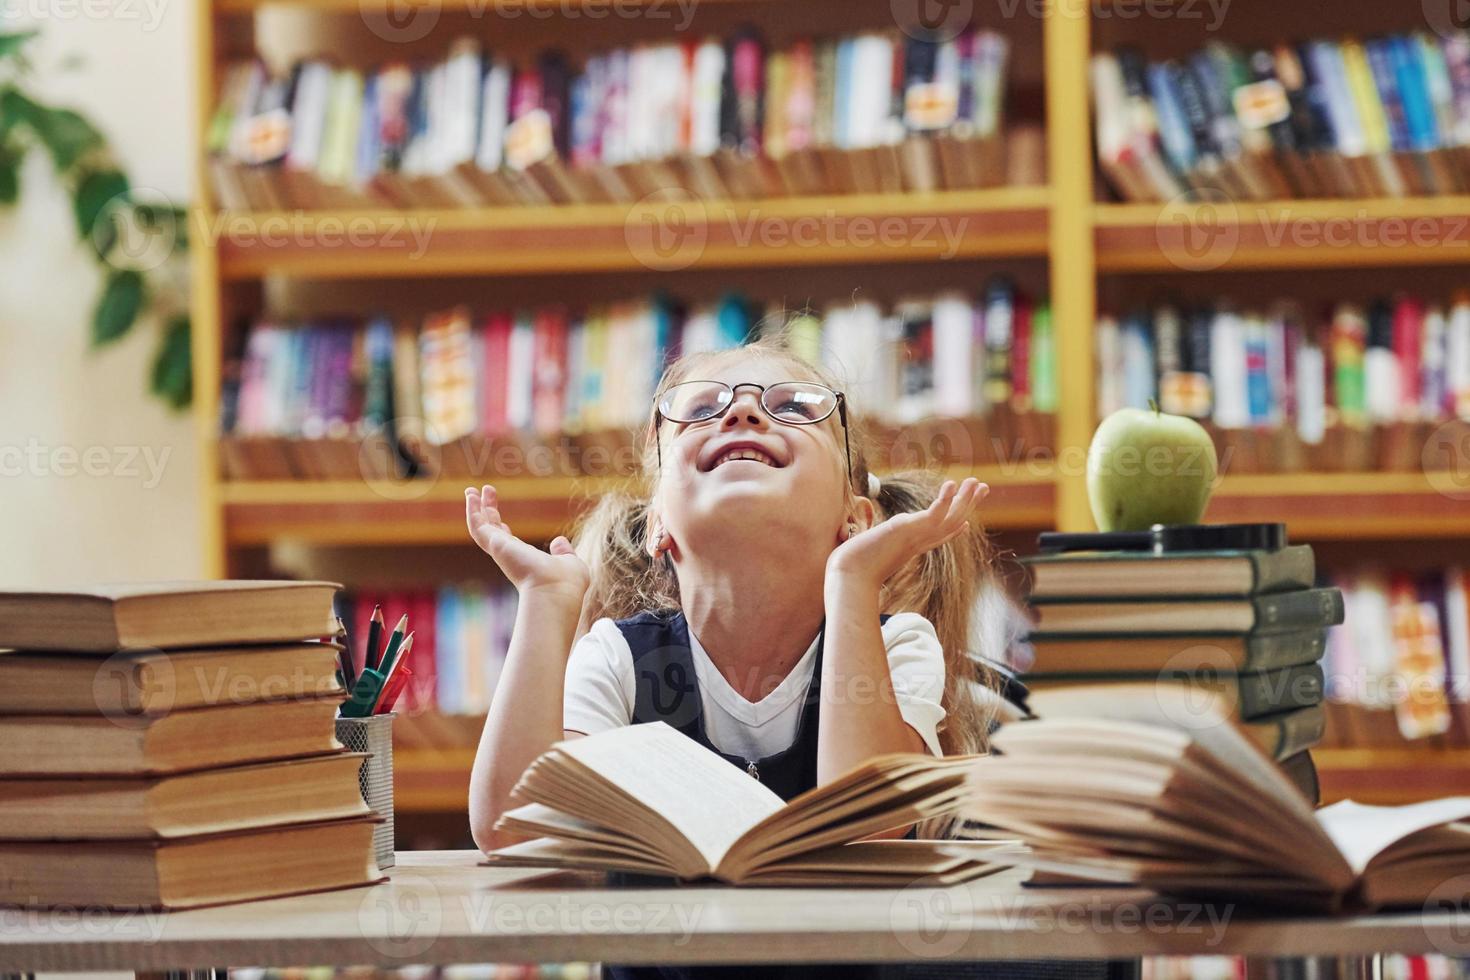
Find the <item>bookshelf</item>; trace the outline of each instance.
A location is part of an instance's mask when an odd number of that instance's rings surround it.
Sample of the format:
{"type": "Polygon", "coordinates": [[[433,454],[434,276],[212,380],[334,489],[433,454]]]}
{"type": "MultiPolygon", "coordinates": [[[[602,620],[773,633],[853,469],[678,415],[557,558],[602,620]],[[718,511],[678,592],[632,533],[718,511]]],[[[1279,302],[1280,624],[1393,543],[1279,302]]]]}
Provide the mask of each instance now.
{"type": "MultiPolygon", "coordinates": [[[[586,275],[649,274],[628,230],[668,206],[682,206],[681,227],[699,238],[696,255],[677,269],[655,270],[664,278],[723,270],[850,270],[856,284],[957,260],[1034,263],[1044,269],[1055,328],[1060,406],[1054,423],[1058,460],[1080,460],[1095,425],[1092,335],[1102,285],[1110,276],[1155,276],[1161,284],[1230,272],[1379,269],[1463,266],[1470,237],[1470,194],[1424,198],[1181,204],[1105,204],[1096,191],[1087,62],[1094,48],[1128,39],[1131,22],[1097,16],[1113,8],[1083,0],[1053,0],[1034,30],[1042,85],[1026,95],[1045,118],[1045,184],[944,192],[775,198],[757,201],[692,201],[679,195],[636,203],[461,209],[222,212],[214,204],[202,144],[196,160],[192,247],[195,392],[205,564],[208,575],[232,575],[272,544],[463,547],[462,488],[456,479],[397,484],[344,481],[227,481],[220,475],[218,431],[222,356],[235,321],[264,307],[264,297],[283,283],[404,283],[469,278],[538,277],[571,285],[586,275]],[[951,257],[908,245],[840,242],[794,249],[739,240],[731,231],[756,216],[780,219],[951,221],[963,230],[951,257]],[[1354,244],[1322,249],[1310,237],[1327,225],[1348,229],[1354,244]],[[1385,243],[1407,223],[1427,230],[1432,242],[1385,243]]],[[[1206,519],[1220,521],[1287,520],[1296,538],[1373,546],[1403,539],[1470,537],[1470,507],[1422,472],[1226,474],[1206,519]]],[[[207,0],[196,23],[197,132],[206,133],[223,63],[254,48],[258,17],[284,10],[328,26],[403,8],[396,0],[207,0]]],[[[994,489],[984,509],[990,527],[1005,532],[1092,528],[1082,465],[973,467],[994,489]]],[[[1400,799],[1458,788],[1470,766],[1470,752],[1330,749],[1320,756],[1324,787],[1373,787],[1400,799]]],[[[563,531],[585,501],[610,487],[610,481],[553,476],[496,480],[508,520],[527,536],[544,539],[563,531]]],[[[461,808],[468,751],[416,747],[397,760],[404,810],[440,811],[461,808]]],[[[422,7],[485,34],[471,17],[542,8],[534,24],[509,18],[495,24],[500,36],[534,28],[540,44],[558,35],[557,13],[603,4],[596,0],[424,0],[422,7]]],[[[784,31],[844,26],[851,7],[828,0],[794,9],[791,0],[719,0],[713,12],[722,24],[740,18],[784,31]]],[[[1381,13],[1356,2],[1343,10],[1377,26],[1381,13]]],[[[1169,47],[1160,24],[1139,25],[1148,43],[1169,47]]]]}
{"type": "Polygon", "coordinates": [[[1218,269],[1307,269],[1447,265],[1463,265],[1470,256],[1470,196],[1450,195],[1419,198],[1345,200],[1295,200],[1263,203],[1187,202],[1120,204],[1098,204],[1091,210],[1100,273],[1211,271],[1218,269]]]}
{"type": "Polygon", "coordinates": [[[222,277],[248,282],[272,274],[318,279],[379,277],[428,276],[563,274],[568,270],[641,272],[653,268],[728,268],[936,261],[940,254],[954,259],[1046,256],[1049,193],[1039,186],[913,195],[856,195],[777,199],[759,202],[697,202],[685,195],[627,205],[614,204],[438,210],[234,214],[218,219],[217,235],[222,277]],[[793,249],[760,242],[759,227],[770,222],[793,225],[820,222],[831,230],[822,242],[793,249]],[[645,221],[667,221],[683,235],[666,262],[644,251],[636,232],[645,221]],[[880,222],[913,230],[914,241],[894,244],[857,233],[880,222]],[[921,233],[942,221],[958,232],[953,240],[921,233]]]}

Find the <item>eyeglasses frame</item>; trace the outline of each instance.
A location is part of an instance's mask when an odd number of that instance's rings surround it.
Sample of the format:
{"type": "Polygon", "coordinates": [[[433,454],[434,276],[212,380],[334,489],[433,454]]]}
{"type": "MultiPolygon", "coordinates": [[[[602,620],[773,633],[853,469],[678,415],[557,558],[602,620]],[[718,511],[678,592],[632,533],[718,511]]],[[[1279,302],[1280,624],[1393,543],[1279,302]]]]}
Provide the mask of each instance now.
{"type": "MultiPolygon", "coordinates": [[[[819,382],[795,382],[817,385],[833,392],[837,402],[833,410],[820,418],[804,422],[798,422],[779,418],[766,408],[763,397],[769,387],[750,382],[728,385],[723,382],[697,379],[691,379],[678,384],[698,383],[722,385],[731,391],[731,400],[718,412],[697,422],[679,423],[667,418],[658,402],[654,404],[655,416],[654,434],[658,464],[661,473],[661,442],[659,430],[663,421],[667,420],[676,424],[697,424],[714,421],[723,418],[734,404],[736,392],[743,387],[754,387],[762,394],[758,401],[762,412],[774,421],[782,424],[796,426],[816,425],[831,417],[834,411],[838,414],[843,430],[848,482],[852,483],[852,466],[848,420],[844,392],[829,388],[819,382]]],[[[778,382],[777,384],[788,384],[794,382],[778,382]]]]}

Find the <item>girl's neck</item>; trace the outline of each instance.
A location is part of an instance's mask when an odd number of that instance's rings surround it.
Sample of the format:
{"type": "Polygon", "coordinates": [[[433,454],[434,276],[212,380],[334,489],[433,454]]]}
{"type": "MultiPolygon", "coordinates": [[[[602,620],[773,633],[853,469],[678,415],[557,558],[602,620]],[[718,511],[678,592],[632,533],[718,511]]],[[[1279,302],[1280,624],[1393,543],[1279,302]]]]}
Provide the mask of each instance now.
{"type": "Polygon", "coordinates": [[[824,618],[823,577],[826,556],[817,548],[794,549],[767,541],[749,543],[737,553],[719,550],[716,562],[701,561],[686,553],[680,558],[678,574],[682,608],[689,627],[732,688],[748,701],[760,701],[785,679],[816,637],[824,618]]]}

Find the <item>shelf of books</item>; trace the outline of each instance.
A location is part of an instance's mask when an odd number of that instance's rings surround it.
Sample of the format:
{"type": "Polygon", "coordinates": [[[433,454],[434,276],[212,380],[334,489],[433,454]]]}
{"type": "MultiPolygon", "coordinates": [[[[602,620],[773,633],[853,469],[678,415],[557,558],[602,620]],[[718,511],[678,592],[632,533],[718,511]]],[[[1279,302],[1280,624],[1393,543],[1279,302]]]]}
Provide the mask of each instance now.
{"type": "MultiPolygon", "coordinates": [[[[840,367],[879,449],[875,469],[978,475],[992,485],[985,521],[1023,555],[1035,530],[1090,530],[1083,455],[1096,420],[1117,408],[1149,404],[1200,419],[1215,435],[1224,473],[1207,520],[1287,522],[1293,539],[1322,543],[1324,576],[1343,558],[1392,562],[1415,542],[1470,538],[1470,281],[1459,279],[1470,233],[1470,42],[1462,32],[1368,0],[1320,8],[1249,0],[1228,6],[1157,4],[1137,18],[1111,4],[951,5],[967,23],[900,23],[903,4],[736,0],[699,4],[447,0],[404,7],[377,0],[213,0],[198,26],[201,142],[194,224],[194,354],[209,567],[218,574],[310,572],[347,581],[356,616],[365,597],[411,592],[448,618],[447,638],[420,640],[441,665],[406,710],[397,775],[403,811],[461,811],[469,759],[496,668],[464,659],[463,648],[503,649],[501,599],[458,612],[454,598],[492,587],[487,571],[463,572],[462,486],[495,482],[511,526],[534,540],[566,532],[586,501],[635,477],[639,459],[628,432],[644,422],[657,373],[670,353],[727,346],[778,323],[808,355],[840,367]],[[416,553],[423,581],[390,580],[358,556],[394,548],[416,553]]],[[[1462,779],[1470,744],[1458,727],[1410,740],[1373,705],[1337,713],[1319,761],[1323,794],[1412,798],[1462,779]]],[[[1464,655],[1463,602],[1440,587],[1436,607],[1445,661],[1464,655]]],[[[1381,616],[1371,633],[1390,650],[1397,641],[1381,616]]]]}

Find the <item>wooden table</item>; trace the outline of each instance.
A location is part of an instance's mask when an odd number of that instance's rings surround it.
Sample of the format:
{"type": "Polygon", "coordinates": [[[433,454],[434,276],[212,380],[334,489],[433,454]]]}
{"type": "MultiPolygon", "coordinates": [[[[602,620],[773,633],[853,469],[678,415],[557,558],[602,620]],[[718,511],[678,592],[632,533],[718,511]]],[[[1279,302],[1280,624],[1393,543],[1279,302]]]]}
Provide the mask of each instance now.
{"type": "Polygon", "coordinates": [[[1111,889],[1023,889],[1013,871],[954,888],[855,889],[609,888],[596,879],[479,867],[474,852],[401,852],[389,882],[377,886],[174,913],[111,913],[0,909],[0,973],[115,970],[153,971],[230,966],[572,962],[844,962],[1062,958],[1125,959],[1148,955],[1355,956],[1384,952],[1470,955],[1470,914],[1445,910],[1338,918],[1266,917],[1238,906],[1155,900],[1140,892],[1111,889]]]}

